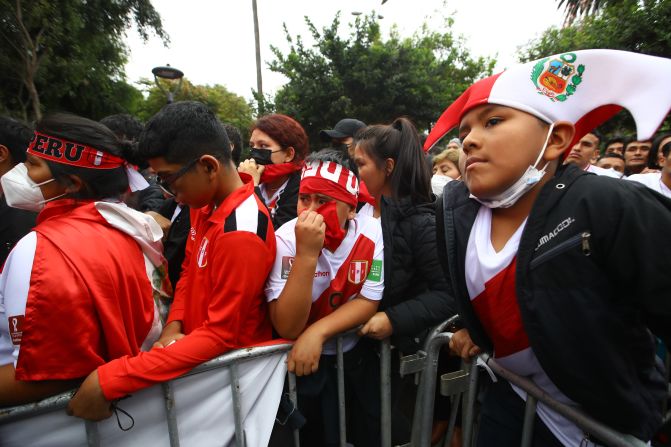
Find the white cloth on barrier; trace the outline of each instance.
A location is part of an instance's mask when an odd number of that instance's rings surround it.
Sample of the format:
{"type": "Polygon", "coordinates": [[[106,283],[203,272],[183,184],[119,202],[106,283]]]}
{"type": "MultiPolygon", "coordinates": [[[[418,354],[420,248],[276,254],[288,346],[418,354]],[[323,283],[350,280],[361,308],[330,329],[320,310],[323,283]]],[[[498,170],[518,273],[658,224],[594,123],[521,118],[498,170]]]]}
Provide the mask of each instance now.
{"type": "MultiPolygon", "coordinates": [[[[177,379],[172,381],[180,442],[181,447],[231,446],[235,445],[235,430],[232,398],[228,368],[224,367],[177,379]]],[[[282,392],[286,373],[286,352],[244,361],[238,365],[244,431],[248,447],[264,447],[268,444],[282,392]]],[[[134,418],[135,426],[126,433],[120,429],[114,416],[98,424],[101,446],[169,446],[168,428],[162,387],[158,385],[138,392],[130,398],[119,401],[119,406],[134,418]]],[[[0,446],[36,447],[87,446],[84,420],[67,416],[64,409],[0,426],[0,446]]],[[[130,421],[125,415],[118,413],[122,424],[127,427],[130,421]]]]}

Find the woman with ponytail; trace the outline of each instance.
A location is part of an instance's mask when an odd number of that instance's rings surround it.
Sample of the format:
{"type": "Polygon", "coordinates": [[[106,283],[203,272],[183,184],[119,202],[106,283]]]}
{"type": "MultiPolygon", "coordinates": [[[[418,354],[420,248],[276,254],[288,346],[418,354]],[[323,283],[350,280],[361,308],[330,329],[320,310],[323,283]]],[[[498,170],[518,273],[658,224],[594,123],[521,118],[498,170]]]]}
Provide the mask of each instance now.
{"type": "Polygon", "coordinates": [[[250,138],[251,158],[241,163],[238,170],[252,176],[259,196],[269,209],[275,230],[296,217],[300,172],[309,149],[307,134],[300,124],[291,117],[280,114],[271,114],[260,118],[252,125],[250,138]]]}
{"type": "Polygon", "coordinates": [[[0,406],[14,405],[37,400],[70,388],[100,365],[123,355],[135,355],[150,348],[160,333],[161,327],[154,295],[161,293],[165,274],[161,242],[162,233],[154,219],[124,206],[119,197],[140,180],[125,160],[131,152],[130,144],[122,142],[103,124],[72,115],[52,115],[41,120],[27,149],[27,160],[2,176],[2,190],[9,206],[39,212],[36,228],[17,243],[9,255],[0,276],[0,406]]]}

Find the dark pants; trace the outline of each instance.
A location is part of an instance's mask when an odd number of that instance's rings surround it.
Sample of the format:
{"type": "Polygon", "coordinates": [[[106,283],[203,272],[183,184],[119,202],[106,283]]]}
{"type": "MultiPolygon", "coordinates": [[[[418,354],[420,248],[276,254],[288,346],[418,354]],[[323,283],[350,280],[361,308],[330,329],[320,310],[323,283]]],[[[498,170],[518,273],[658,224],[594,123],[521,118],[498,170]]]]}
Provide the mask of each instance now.
{"type": "MultiPolygon", "coordinates": [[[[366,339],[361,339],[355,348],[344,354],[344,369],[347,418],[347,440],[357,447],[380,446],[380,404],[379,359],[372,343],[366,339]]],[[[319,369],[315,374],[297,378],[298,408],[308,421],[301,431],[301,445],[310,446],[337,446],[339,442],[339,423],[336,356],[321,355],[319,369]]]]}
{"type": "MultiPolygon", "coordinates": [[[[477,442],[477,447],[520,447],[524,417],[525,402],[515,393],[510,384],[503,380],[499,380],[498,382],[491,384],[485,395],[482,407],[477,442]]],[[[533,429],[532,447],[562,447],[562,445],[536,414],[533,429]]]]}

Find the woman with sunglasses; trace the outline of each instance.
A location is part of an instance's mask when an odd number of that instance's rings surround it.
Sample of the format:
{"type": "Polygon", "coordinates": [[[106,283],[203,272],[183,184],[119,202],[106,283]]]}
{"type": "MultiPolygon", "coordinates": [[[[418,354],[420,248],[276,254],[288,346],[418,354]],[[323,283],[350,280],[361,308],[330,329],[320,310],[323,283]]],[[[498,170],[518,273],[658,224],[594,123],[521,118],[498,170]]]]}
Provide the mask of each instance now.
{"type": "Polygon", "coordinates": [[[122,142],[102,124],[72,115],[52,115],[40,121],[27,151],[27,162],[18,165],[2,177],[2,190],[9,206],[39,212],[35,229],[18,242],[8,257],[0,276],[0,406],[14,405],[38,400],[73,387],[98,366],[123,355],[135,355],[150,348],[162,330],[153,293],[160,293],[165,272],[160,241],[162,232],[152,218],[129,208],[119,198],[140,175],[128,167],[124,158],[130,154],[130,145],[122,142]]]}
{"type": "Polygon", "coordinates": [[[295,218],[296,214],[300,177],[303,161],[309,150],[307,134],[300,124],[295,120],[288,116],[280,114],[271,114],[260,118],[252,125],[250,140],[251,158],[241,163],[238,170],[252,176],[257,187],[257,193],[269,209],[275,230],[286,222],[295,218]]]}

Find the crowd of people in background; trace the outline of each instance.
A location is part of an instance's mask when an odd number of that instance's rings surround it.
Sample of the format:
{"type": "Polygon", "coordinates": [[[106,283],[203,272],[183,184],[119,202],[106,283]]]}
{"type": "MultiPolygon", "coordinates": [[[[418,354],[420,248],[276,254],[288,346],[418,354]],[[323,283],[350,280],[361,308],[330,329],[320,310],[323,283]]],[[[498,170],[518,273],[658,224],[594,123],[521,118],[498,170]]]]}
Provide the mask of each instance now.
{"type": "MultiPolygon", "coordinates": [[[[380,445],[379,340],[390,338],[399,355],[417,352],[430,328],[456,314],[461,316],[444,369],[457,369],[460,360],[488,350],[560,401],[581,407],[612,426],[648,442],[659,427],[661,416],[652,410],[667,390],[655,372],[650,332],[668,342],[671,312],[667,254],[671,245],[652,237],[668,233],[671,217],[671,134],[660,132],[650,139],[602,135],[594,128],[574,139],[576,128],[568,118],[532,104],[522,108],[495,101],[472,102],[467,97],[445,113],[440,138],[457,126],[459,135],[425,149],[424,138],[409,119],[400,117],[387,124],[370,124],[345,116],[311,145],[302,124],[283,114],[261,115],[248,130],[223,123],[202,103],[187,101],[168,104],[145,124],[128,115],[112,115],[99,122],[67,114],[49,114],[33,127],[0,116],[0,231],[3,267],[0,284],[0,407],[32,402],[78,386],[68,410],[76,416],[99,421],[112,415],[112,402],[150,386],[173,379],[222,353],[279,339],[295,340],[286,367],[298,377],[298,410],[307,420],[300,432],[303,445],[339,445],[335,335],[350,331],[343,343],[348,411],[347,441],[356,446],[380,445]],[[613,375],[597,366],[583,375],[566,372],[568,354],[575,355],[576,369],[588,369],[583,362],[597,362],[634,384],[623,390],[613,375]],[[611,397],[627,410],[616,414],[607,407],[611,397]],[[166,321],[160,321],[161,307],[170,305],[166,321]],[[578,329],[569,334],[567,319],[578,329]]],[[[519,445],[523,392],[500,382],[490,386],[483,401],[478,445],[519,445]]],[[[596,439],[540,404],[533,445],[599,445],[596,439]]],[[[396,374],[392,376],[393,437],[399,444],[409,439],[413,382],[396,374]]],[[[447,427],[449,402],[438,400],[433,440],[440,440],[447,427]]],[[[285,445],[292,433],[277,423],[270,445],[285,445]]]]}

